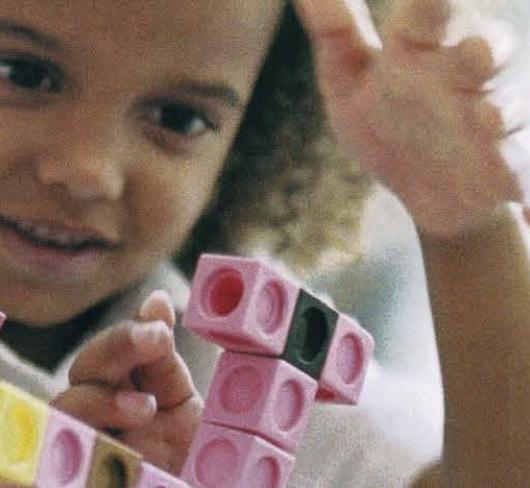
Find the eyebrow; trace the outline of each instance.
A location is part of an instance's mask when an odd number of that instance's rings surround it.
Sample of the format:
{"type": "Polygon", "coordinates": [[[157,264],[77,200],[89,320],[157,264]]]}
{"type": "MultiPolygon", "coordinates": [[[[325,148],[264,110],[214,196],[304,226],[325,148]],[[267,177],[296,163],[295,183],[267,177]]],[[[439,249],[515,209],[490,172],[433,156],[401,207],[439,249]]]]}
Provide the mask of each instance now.
{"type": "Polygon", "coordinates": [[[173,86],[177,90],[187,92],[188,94],[210,98],[217,99],[232,108],[243,110],[244,104],[240,96],[236,90],[230,86],[221,82],[208,82],[198,81],[191,79],[184,79],[173,86]]]}
{"type": "MultiPolygon", "coordinates": [[[[190,79],[186,79],[179,82],[175,86],[176,89],[190,94],[219,100],[228,106],[240,110],[244,110],[244,103],[237,91],[225,83],[205,82],[190,79]]],[[[4,18],[0,18],[0,35],[4,35],[13,37],[27,41],[41,48],[54,51],[61,51],[63,48],[62,44],[58,39],[26,25],[15,22],[4,18]]]]}
{"type": "Polygon", "coordinates": [[[31,27],[2,18],[0,18],[0,35],[4,35],[13,37],[27,41],[37,46],[48,50],[59,51],[62,49],[62,45],[59,40],[49,35],[43,33],[31,27]]]}

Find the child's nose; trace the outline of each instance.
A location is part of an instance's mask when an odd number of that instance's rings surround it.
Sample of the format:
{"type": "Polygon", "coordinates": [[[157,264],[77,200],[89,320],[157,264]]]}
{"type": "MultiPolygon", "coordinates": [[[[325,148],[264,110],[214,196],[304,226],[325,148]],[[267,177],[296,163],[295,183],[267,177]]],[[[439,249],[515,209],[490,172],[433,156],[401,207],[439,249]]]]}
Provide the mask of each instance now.
{"type": "Polygon", "coordinates": [[[123,179],[121,175],[114,164],[104,160],[85,159],[84,165],[70,159],[62,161],[58,158],[47,158],[39,164],[38,172],[38,176],[41,182],[47,185],[59,185],[65,188],[69,194],[75,197],[85,199],[91,199],[104,198],[114,200],[118,199],[122,195],[124,184],[123,179]]]}
{"type": "Polygon", "coordinates": [[[123,166],[123,152],[118,141],[111,135],[109,130],[101,127],[97,131],[91,130],[90,124],[84,124],[83,128],[69,128],[63,125],[60,134],[56,134],[39,153],[36,170],[39,181],[46,185],[55,185],[63,187],[71,196],[83,199],[108,199],[115,200],[120,198],[125,186],[123,166]]]}

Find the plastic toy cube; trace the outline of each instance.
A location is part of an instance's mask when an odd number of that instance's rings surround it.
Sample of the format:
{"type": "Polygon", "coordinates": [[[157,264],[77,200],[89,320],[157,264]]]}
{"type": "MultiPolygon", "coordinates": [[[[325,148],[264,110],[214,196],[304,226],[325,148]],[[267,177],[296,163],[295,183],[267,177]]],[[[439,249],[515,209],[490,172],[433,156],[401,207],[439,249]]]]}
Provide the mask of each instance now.
{"type": "Polygon", "coordinates": [[[340,313],[327,357],[319,382],[319,389],[317,393],[317,400],[336,403],[357,404],[362,389],[367,368],[374,349],[374,341],[370,335],[352,318],[340,313]]]}
{"type": "Polygon", "coordinates": [[[5,382],[0,382],[0,480],[9,484],[19,486],[30,486],[34,484],[46,428],[49,410],[46,404],[5,382]]]}
{"type": "Polygon", "coordinates": [[[140,454],[117,441],[105,435],[98,434],[95,445],[91,467],[88,481],[87,488],[101,488],[105,487],[128,488],[136,488],[140,466],[142,459],[140,454]]]}
{"type": "Polygon", "coordinates": [[[283,449],[292,452],[296,450],[304,433],[310,413],[314,404],[318,383],[312,378],[284,361],[274,358],[262,357],[224,351],[218,361],[206,401],[203,416],[205,421],[249,432],[260,436],[283,449]]]}
{"type": "Polygon", "coordinates": [[[184,481],[172,476],[164,471],[148,463],[143,462],[141,465],[139,478],[136,488],[190,488],[184,481]]]}
{"type": "Polygon", "coordinates": [[[338,312],[305,290],[300,290],[294,313],[290,330],[285,349],[281,358],[317,380],[319,379],[326,360],[338,317],[338,312]]]}
{"type": "Polygon", "coordinates": [[[247,433],[219,426],[203,423],[197,431],[181,476],[191,486],[195,488],[285,488],[294,464],[294,458],[271,444],[260,438],[247,433]]]}
{"type": "Polygon", "coordinates": [[[92,455],[97,437],[97,433],[94,429],[67,415],[54,409],[50,409],[47,431],[44,440],[41,457],[36,479],[36,488],[82,488],[86,486],[92,460],[92,455]]]}
{"type": "Polygon", "coordinates": [[[273,355],[280,355],[284,348],[290,325],[292,315],[299,291],[299,287],[282,277],[267,265],[255,259],[204,254],[200,259],[194,276],[189,304],[183,318],[183,326],[228,350],[273,355]]]}

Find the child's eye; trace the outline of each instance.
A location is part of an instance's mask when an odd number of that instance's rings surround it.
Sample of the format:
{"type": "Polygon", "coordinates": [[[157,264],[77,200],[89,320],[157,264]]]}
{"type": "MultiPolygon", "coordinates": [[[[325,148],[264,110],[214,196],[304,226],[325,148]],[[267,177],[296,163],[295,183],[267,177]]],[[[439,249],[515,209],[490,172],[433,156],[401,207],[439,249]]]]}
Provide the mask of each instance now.
{"type": "Polygon", "coordinates": [[[29,91],[59,92],[61,89],[61,77],[57,68],[43,61],[25,58],[10,58],[4,59],[0,58],[0,81],[4,80],[18,88],[29,91]]]}
{"type": "Polygon", "coordinates": [[[208,130],[216,130],[216,126],[199,110],[184,104],[169,104],[152,106],[151,111],[151,116],[157,124],[170,131],[189,137],[196,137],[208,130]]]}

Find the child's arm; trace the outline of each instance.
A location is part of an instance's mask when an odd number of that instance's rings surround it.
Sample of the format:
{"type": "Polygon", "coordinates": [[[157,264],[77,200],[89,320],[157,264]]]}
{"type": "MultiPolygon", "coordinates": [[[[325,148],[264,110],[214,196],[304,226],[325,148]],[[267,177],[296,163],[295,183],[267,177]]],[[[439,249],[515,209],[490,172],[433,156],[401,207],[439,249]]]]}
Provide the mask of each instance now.
{"type": "Polygon", "coordinates": [[[443,374],[446,412],[443,475],[444,486],[489,487],[526,487],[530,478],[528,444],[530,437],[530,273],[530,232],[518,208],[505,206],[479,227],[461,238],[445,241],[422,237],[423,248],[443,374]]]}
{"type": "Polygon", "coordinates": [[[175,323],[175,316],[167,293],[155,292],[149,297],[141,308],[137,321],[127,321],[105,330],[83,348],[70,370],[71,387],[52,402],[53,406],[85,422],[98,430],[106,430],[114,432],[118,439],[140,452],[148,461],[173,474],[178,473],[185,459],[202,411],[202,400],[196,390],[187,367],[175,349],[173,330],[175,323]]]}
{"type": "MultiPolygon", "coordinates": [[[[381,32],[383,49],[368,46],[342,0],[299,0],[295,1],[313,43],[321,86],[331,119],[341,143],[355,155],[363,168],[396,193],[407,207],[420,231],[443,371],[446,407],[446,422],[442,476],[433,471],[417,486],[484,487],[528,487],[530,464],[526,458],[530,436],[530,386],[530,306],[529,249],[526,225],[514,210],[495,210],[502,201],[522,199],[522,181],[509,168],[498,147],[514,127],[506,127],[499,110],[486,100],[482,85],[498,72],[488,42],[478,38],[467,39],[452,48],[440,44],[450,14],[447,0],[396,0],[397,5],[381,32]]],[[[522,161],[528,158],[528,154],[517,154],[522,161]]],[[[359,8],[363,0],[351,1],[359,8]]]]}

